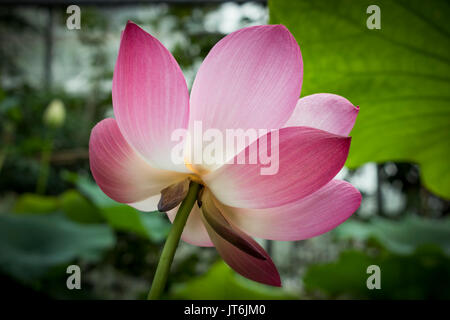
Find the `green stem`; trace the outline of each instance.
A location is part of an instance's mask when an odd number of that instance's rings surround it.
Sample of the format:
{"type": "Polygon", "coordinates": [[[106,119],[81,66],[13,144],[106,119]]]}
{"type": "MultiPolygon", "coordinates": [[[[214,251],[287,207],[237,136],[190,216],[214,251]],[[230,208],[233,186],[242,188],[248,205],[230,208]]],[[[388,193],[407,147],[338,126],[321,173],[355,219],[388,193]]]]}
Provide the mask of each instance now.
{"type": "Polygon", "coordinates": [[[183,230],[189,215],[195,203],[200,187],[198,183],[191,181],[188,193],[186,197],[180,205],[162,252],[156,271],[150,291],[148,295],[148,300],[156,300],[160,298],[165,286],[173,259],[183,230]]]}
{"type": "Polygon", "coordinates": [[[53,140],[49,139],[46,144],[42,151],[41,158],[41,162],[40,166],[38,179],[36,187],[36,193],[39,194],[44,194],[46,189],[50,168],[50,160],[53,148],[53,140]]]}

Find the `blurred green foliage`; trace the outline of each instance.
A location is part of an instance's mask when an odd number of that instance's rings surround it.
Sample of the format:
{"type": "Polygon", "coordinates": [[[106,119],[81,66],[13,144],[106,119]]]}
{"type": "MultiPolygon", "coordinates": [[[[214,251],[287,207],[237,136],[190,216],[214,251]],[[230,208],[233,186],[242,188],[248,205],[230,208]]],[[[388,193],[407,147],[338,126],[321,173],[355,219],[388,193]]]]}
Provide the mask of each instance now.
{"type": "Polygon", "coordinates": [[[205,275],[182,284],[175,285],[171,293],[170,297],[174,299],[199,299],[218,300],[237,299],[260,300],[299,299],[296,294],[287,292],[280,288],[276,288],[257,283],[244,278],[238,275],[224,263],[221,261],[214,264],[205,275]]]}
{"type": "Polygon", "coordinates": [[[418,0],[380,0],[375,3],[369,0],[358,1],[346,0],[329,1],[325,0],[309,1],[269,0],[270,22],[284,24],[293,33],[301,48],[304,62],[303,96],[320,92],[328,92],[342,95],[361,107],[356,124],[351,134],[353,138],[347,166],[355,168],[367,162],[404,161],[419,163],[424,184],[435,194],[450,199],[450,150],[448,146],[450,139],[450,99],[449,95],[450,53],[450,26],[447,20],[450,10],[449,1],[437,0],[425,2],[418,0]],[[366,27],[366,9],[374,3],[381,8],[381,30],[371,30],[366,27]]]}
{"type": "Polygon", "coordinates": [[[83,196],[79,192],[75,190],[69,190],[59,195],[59,203],[61,210],[65,213],[67,217],[73,221],[81,223],[99,223],[104,221],[101,210],[94,205],[83,196]]]}
{"type": "Polygon", "coordinates": [[[53,196],[43,196],[29,193],[25,193],[19,197],[15,203],[14,212],[20,214],[41,214],[55,212],[59,208],[58,203],[58,198],[53,196]]]}
{"type": "Polygon", "coordinates": [[[339,239],[349,239],[366,241],[371,239],[375,239],[387,249],[393,253],[404,254],[411,254],[422,245],[433,244],[441,248],[445,254],[450,255],[450,218],[434,219],[426,219],[415,216],[405,216],[402,220],[398,221],[375,217],[368,221],[364,222],[351,220],[343,224],[336,229],[336,233],[339,239]]]}
{"type": "Polygon", "coordinates": [[[321,265],[320,264],[309,267],[303,279],[306,291],[312,294],[316,293],[319,297],[334,298],[381,299],[450,299],[450,293],[448,289],[450,283],[450,258],[446,255],[436,246],[425,246],[418,248],[412,255],[399,255],[384,250],[374,253],[367,253],[354,250],[342,252],[337,261],[321,265]],[[367,266],[376,265],[380,267],[380,276],[381,289],[367,289],[366,282],[368,277],[367,266]]]}
{"type": "Polygon", "coordinates": [[[303,280],[306,292],[314,297],[325,298],[389,299],[450,299],[450,247],[450,225],[448,219],[434,220],[408,216],[400,221],[394,221],[378,217],[366,222],[354,221],[349,221],[336,228],[335,233],[339,241],[346,240],[354,242],[364,242],[363,250],[354,249],[343,251],[335,262],[313,265],[306,270],[303,280]],[[367,267],[375,265],[380,268],[381,289],[368,290],[366,282],[371,273],[367,273],[367,267]]]}
{"type": "Polygon", "coordinates": [[[48,215],[10,215],[4,214],[0,215],[0,269],[14,276],[23,281],[32,281],[44,275],[52,267],[71,262],[76,258],[82,258],[89,261],[98,261],[106,250],[111,248],[115,244],[115,239],[111,229],[105,225],[80,225],[69,220],[60,214],[48,215]]]}
{"type": "MultiPolygon", "coordinates": [[[[59,177],[62,169],[79,170],[88,170],[87,157],[87,149],[90,127],[80,129],[80,123],[85,123],[85,114],[84,109],[85,97],[71,94],[56,90],[51,93],[36,90],[25,85],[12,89],[0,89],[0,154],[4,160],[0,162],[0,192],[11,190],[21,193],[35,191],[39,172],[41,154],[51,138],[54,151],[50,161],[51,165],[47,184],[48,192],[55,195],[71,186],[59,177]],[[43,113],[48,104],[56,96],[60,98],[66,106],[67,120],[64,126],[52,131],[43,125],[43,113]]],[[[103,117],[106,108],[110,107],[109,97],[103,101],[99,101],[98,113],[95,117],[103,117]]],[[[88,127],[94,124],[88,122],[88,127]]]]}
{"type": "Polygon", "coordinates": [[[13,209],[15,213],[22,214],[37,214],[52,213],[56,211],[62,211],[70,220],[81,223],[99,223],[104,221],[99,209],[90,202],[76,190],[68,190],[60,195],[59,197],[53,196],[44,196],[27,193],[20,196],[17,200],[13,209]]]}
{"type": "Polygon", "coordinates": [[[107,222],[114,228],[121,231],[129,231],[148,238],[156,243],[161,242],[166,238],[170,228],[170,223],[167,219],[164,214],[157,212],[141,212],[127,205],[118,203],[108,198],[94,182],[88,179],[80,177],[82,178],[77,178],[77,185],[82,193],[83,191],[87,197],[100,208],[100,213],[107,222]]]}

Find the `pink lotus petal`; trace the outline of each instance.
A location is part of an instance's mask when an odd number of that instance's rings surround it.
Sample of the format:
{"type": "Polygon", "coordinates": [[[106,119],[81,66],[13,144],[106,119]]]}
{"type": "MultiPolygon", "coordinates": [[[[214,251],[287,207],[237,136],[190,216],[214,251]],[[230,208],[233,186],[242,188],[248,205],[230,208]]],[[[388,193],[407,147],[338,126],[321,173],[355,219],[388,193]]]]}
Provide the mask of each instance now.
{"type": "Polygon", "coordinates": [[[158,204],[161,197],[161,194],[158,193],[158,194],[151,196],[150,197],[140,201],[132,203],[127,204],[131,206],[138,210],[146,212],[158,211],[158,204]]]}
{"type": "Polygon", "coordinates": [[[218,208],[209,190],[206,190],[201,198],[202,204],[201,209],[205,223],[211,227],[219,236],[237,248],[250,255],[259,259],[265,260],[265,252],[258,246],[254,246],[253,242],[249,242],[244,236],[243,238],[240,231],[234,229],[233,225],[231,225],[218,208]]]}
{"type": "MultiPolygon", "coordinates": [[[[255,164],[239,164],[237,160],[239,155],[235,158],[234,163],[228,163],[217,170],[203,177],[203,179],[219,201],[229,206],[245,208],[269,208],[279,206],[305,197],[319,189],[335,177],[346,161],[350,144],[351,138],[336,135],[317,129],[305,127],[291,127],[279,129],[279,160],[274,162],[278,167],[278,173],[271,175],[261,175],[261,167],[268,167],[259,161],[255,164]]],[[[250,150],[259,150],[250,146],[244,151],[248,154],[250,150]]]]}
{"type": "Polygon", "coordinates": [[[319,190],[300,200],[289,203],[279,207],[262,209],[244,209],[225,206],[221,206],[222,212],[237,226],[252,236],[265,239],[285,241],[295,241],[310,238],[325,233],[341,224],[353,214],[358,208],[361,202],[361,193],[346,181],[332,180],[319,190]]]}
{"type": "MultiPolygon", "coordinates": [[[[255,248],[263,258],[258,258],[243,251],[221,236],[216,231],[208,222],[203,212],[201,217],[206,227],[206,229],[211,239],[220,255],[226,263],[238,273],[247,278],[264,284],[275,286],[281,286],[281,282],[279,274],[271,258],[259,244],[229,221],[228,222],[231,227],[234,231],[234,234],[239,236],[242,242],[248,243],[251,247],[255,248]]],[[[223,216],[219,217],[223,219],[223,216]]]]}
{"type": "Polygon", "coordinates": [[[302,126],[307,126],[327,131],[339,135],[347,136],[351,132],[360,108],[356,107],[346,99],[338,95],[322,93],[320,94],[313,94],[299,99],[296,107],[292,115],[284,126],[285,127],[302,126]]]}
{"type": "Polygon", "coordinates": [[[302,61],[300,49],[294,38],[284,26],[278,25],[265,25],[245,28],[229,34],[215,45],[206,58],[200,68],[193,84],[190,101],[191,105],[190,126],[192,127],[194,121],[202,121],[203,129],[215,128],[223,131],[227,129],[278,129],[285,123],[292,113],[300,94],[302,79],[302,61]]]}
{"type": "MultiPolygon", "coordinates": [[[[181,237],[183,241],[196,246],[205,247],[210,247],[214,246],[208,234],[201,218],[201,210],[196,203],[189,216],[181,237]]],[[[167,212],[168,217],[172,224],[176,216],[179,206],[167,212]]]]}
{"type": "Polygon", "coordinates": [[[123,33],[118,57],[114,73],[112,93],[114,112],[119,127],[126,140],[155,167],[164,169],[184,172],[187,170],[183,164],[174,164],[171,159],[171,150],[178,143],[171,140],[171,134],[175,129],[187,128],[189,112],[188,91],[184,77],[175,59],[160,42],[133,23],[129,22],[123,33]]]}
{"type": "Polygon", "coordinates": [[[123,137],[118,127],[117,122],[113,119],[105,119],[97,124],[92,130],[89,145],[89,154],[91,171],[99,187],[111,198],[122,203],[132,203],[144,200],[151,196],[159,193],[161,189],[172,183],[183,179],[184,175],[180,173],[173,172],[152,168],[140,155],[136,153],[123,137]]]}

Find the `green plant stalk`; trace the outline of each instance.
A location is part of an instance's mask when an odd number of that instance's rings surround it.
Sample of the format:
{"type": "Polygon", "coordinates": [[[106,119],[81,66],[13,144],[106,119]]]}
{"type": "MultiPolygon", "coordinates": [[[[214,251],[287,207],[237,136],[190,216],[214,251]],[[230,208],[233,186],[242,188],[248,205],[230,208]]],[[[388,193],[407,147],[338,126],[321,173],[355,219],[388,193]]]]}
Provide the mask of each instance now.
{"type": "Polygon", "coordinates": [[[8,147],[7,145],[1,150],[0,151],[0,173],[1,171],[4,163],[8,152],[8,147]]]}
{"type": "Polygon", "coordinates": [[[188,193],[186,197],[182,202],[179,208],[164,246],[156,271],[148,297],[148,300],[156,300],[160,298],[162,293],[164,290],[170,269],[180,238],[189,215],[197,199],[198,194],[200,190],[200,185],[193,181],[191,181],[188,193]]]}
{"type": "Polygon", "coordinates": [[[50,138],[47,142],[45,147],[43,148],[41,156],[41,162],[40,166],[39,175],[36,187],[36,193],[39,194],[44,194],[46,189],[50,168],[50,160],[53,149],[53,140],[50,138]]]}

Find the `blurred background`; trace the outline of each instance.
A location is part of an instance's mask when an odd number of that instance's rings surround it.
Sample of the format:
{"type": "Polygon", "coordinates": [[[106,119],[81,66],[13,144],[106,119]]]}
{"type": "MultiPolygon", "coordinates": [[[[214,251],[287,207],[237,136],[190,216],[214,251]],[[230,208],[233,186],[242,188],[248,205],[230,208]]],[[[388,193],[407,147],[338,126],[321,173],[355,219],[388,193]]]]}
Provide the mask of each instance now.
{"type": "Polygon", "coordinates": [[[121,32],[128,20],[132,20],[156,37],[171,51],[180,65],[190,87],[200,64],[213,45],[225,35],[245,26],[273,23],[285,24],[300,43],[304,62],[303,96],[321,91],[343,95],[362,109],[352,134],[352,146],[347,164],[338,177],[349,181],[361,191],[363,198],[361,208],[340,227],[319,237],[297,242],[259,241],[274,259],[282,277],[283,288],[268,287],[240,277],[223,263],[214,248],[199,248],[181,242],[173,263],[165,298],[173,299],[450,299],[450,107],[450,27],[446,19],[450,13],[449,1],[377,1],[381,14],[381,29],[369,29],[365,23],[372,14],[366,12],[370,1],[248,1],[231,2],[217,1],[72,1],[38,1],[0,2],[0,284],[9,297],[55,299],[142,299],[146,297],[170,223],[163,212],[143,213],[109,199],[95,184],[89,171],[88,142],[91,128],[103,118],[112,116],[111,83],[121,32]],[[81,267],[81,290],[68,290],[66,268],[73,263],[81,267]],[[381,268],[381,290],[369,290],[366,285],[367,267],[376,264],[381,268]],[[69,30],[66,25],[69,4],[78,4],[81,10],[81,29],[69,30]]]}

